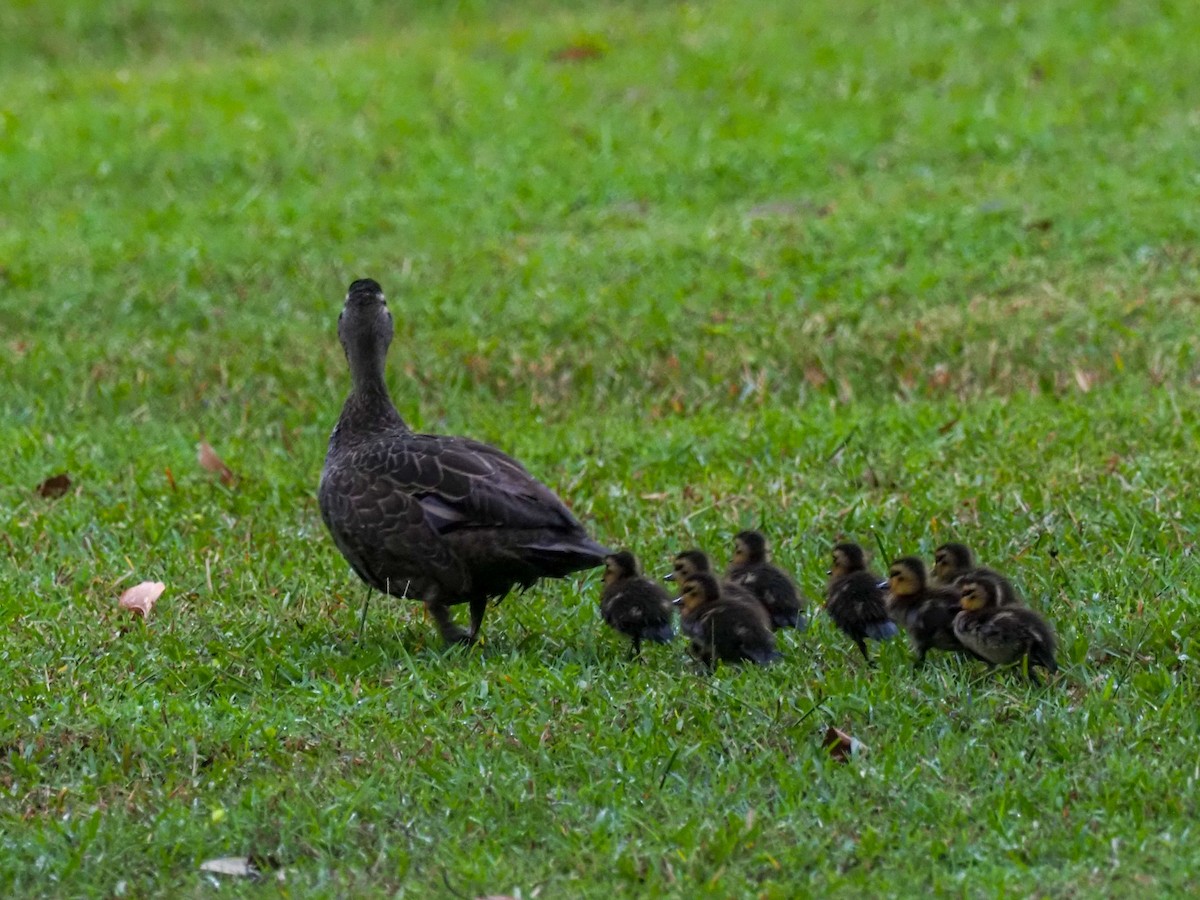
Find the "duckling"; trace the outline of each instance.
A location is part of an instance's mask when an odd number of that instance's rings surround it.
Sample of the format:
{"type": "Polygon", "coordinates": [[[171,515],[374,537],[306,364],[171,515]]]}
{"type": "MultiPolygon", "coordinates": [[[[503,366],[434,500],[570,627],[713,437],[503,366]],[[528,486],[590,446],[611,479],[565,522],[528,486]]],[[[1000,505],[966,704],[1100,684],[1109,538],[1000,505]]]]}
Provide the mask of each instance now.
{"type": "Polygon", "coordinates": [[[934,586],[928,583],[925,566],[919,558],[910,556],[897,559],[889,568],[887,580],[878,586],[891,589],[886,602],[892,619],[907,630],[914,650],[918,653],[917,666],[922,665],[929,649],[975,654],[963,646],[954,633],[953,622],[960,609],[959,601],[960,593],[957,588],[934,586]]]}
{"type": "Polygon", "coordinates": [[[768,561],[766,539],[759,531],[747,530],[736,535],[734,539],[734,553],[726,574],[729,580],[748,589],[766,609],[771,619],[773,628],[791,627],[803,630],[807,627],[807,620],[803,613],[805,603],[794,582],[785,572],[768,561]]]}
{"type": "Polygon", "coordinates": [[[866,638],[882,641],[899,635],[896,624],[889,619],[879,577],[866,569],[865,556],[860,545],[853,543],[839,543],[833,549],[829,583],[827,590],[826,610],[838,628],[855,642],[868,665],[873,666],[865,642],[866,638]]]}
{"type": "Polygon", "coordinates": [[[954,542],[941,544],[934,552],[934,563],[931,582],[941,586],[954,586],[959,584],[969,575],[977,575],[995,580],[999,589],[998,598],[999,605],[1020,604],[1020,598],[1010,581],[1004,576],[991,568],[976,566],[972,552],[965,544],[954,542]]]}
{"type": "Polygon", "coordinates": [[[781,657],[776,649],[768,615],[761,605],[753,599],[746,601],[724,596],[720,585],[711,573],[697,572],[683,582],[683,592],[674,602],[681,607],[681,628],[691,639],[690,652],[711,669],[720,661],[736,662],[746,660],[760,664],[767,664],[781,657]]]}
{"type": "Polygon", "coordinates": [[[636,559],[630,551],[619,551],[606,557],[600,609],[604,621],[618,632],[632,638],[631,659],[640,656],[642,639],[664,644],[670,642],[675,634],[672,622],[673,614],[670,595],[656,582],[641,576],[636,559]]]}
{"type": "MultiPolygon", "coordinates": [[[[681,587],[686,580],[699,573],[712,573],[710,558],[703,551],[693,548],[677,554],[673,559],[672,571],[665,576],[665,580],[677,582],[681,587]]],[[[720,581],[723,596],[747,602],[757,603],[757,599],[751,591],[741,584],[737,584],[726,578],[720,581]]]]}
{"type": "Polygon", "coordinates": [[[1001,604],[1002,588],[993,578],[973,575],[962,583],[961,610],[954,619],[953,630],[959,641],[992,666],[1012,664],[1024,660],[1029,678],[1037,685],[1040,681],[1033,669],[1039,665],[1052,675],[1057,672],[1055,634],[1050,625],[1037,613],[1027,607],[1001,604]]]}

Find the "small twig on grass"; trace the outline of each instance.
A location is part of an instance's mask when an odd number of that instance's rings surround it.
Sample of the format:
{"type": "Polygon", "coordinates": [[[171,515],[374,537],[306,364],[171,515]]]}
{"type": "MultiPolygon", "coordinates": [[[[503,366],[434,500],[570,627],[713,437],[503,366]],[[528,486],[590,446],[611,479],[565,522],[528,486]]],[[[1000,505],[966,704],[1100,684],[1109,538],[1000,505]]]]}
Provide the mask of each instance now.
{"type": "Polygon", "coordinates": [[[825,465],[831,464],[847,446],[859,430],[859,426],[855,425],[846,436],[843,440],[839,442],[833,451],[825,458],[825,465]]]}
{"type": "Polygon", "coordinates": [[[468,895],[464,894],[454,888],[449,879],[447,871],[443,868],[441,871],[442,879],[448,891],[455,897],[460,898],[460,900],[472,900],[468,895]]]}
{"type": "MultiPolygon", "coordinates": [[[[737,704],[753,711],[774,724],[778,721],[778,715],[773,716],[762,708],[745,700],[738,696],[716,685],[709,685],[709,689],[721,694],[732,700],[737,704]]],[[[817,701],[796,721],[787,727],[793,727],[800,724],[818,708],[823,705],[825,698],[824,694],[818,694],[817,701]]]]}
{"type": "Polygon", "coordinates": [[[677,757],[681,751],[681,747],[677,746],[672,753],[667,762],[662,773],[659,783],[658,788],[661,791],[677,757]]]}
{"type": "Polygon", "coordinates": [[[371,589],[369,585],[365,585],[365,590],[364,599],[362,607],[359,626],[355,641],[361,643],[365,630],[365,626],[369,604],[371,589]]]}

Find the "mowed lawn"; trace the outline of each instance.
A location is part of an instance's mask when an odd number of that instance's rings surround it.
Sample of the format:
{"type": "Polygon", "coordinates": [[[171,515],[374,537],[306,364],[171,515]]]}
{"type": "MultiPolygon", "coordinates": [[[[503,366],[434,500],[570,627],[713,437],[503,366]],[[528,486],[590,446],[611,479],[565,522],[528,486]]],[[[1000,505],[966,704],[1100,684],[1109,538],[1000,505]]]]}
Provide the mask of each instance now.
{"type": "Polygon", "coordinates": [[[49,0],[0,8],[0,449],[0,892],[7,896],[191,896],[228,895],[433,897],[1157,896],[1200,890],[1197,585],[1200,256],[1200,20],[1190,2],[1032,2],[332,3],[49,0]],[[382,282],[398,324],[388,375],[398,407],[417,429],[467,434],[507,449],[564,496],[600,541],[634,549],[652,574],[667,571],[672,552],[698,544],[724,562],[739,528],[760,526],[816,606],[835,539],[860,540],[882,570],[892,557],[958,538],[1006,573],[1058,629],[1062,673],[1044,689],[942,654],[917,673],[901,640],[884,647],[874,672],[822,614],[805,634],[781,634],[784,661],[767,669],[696,671],[678,641],[635,663],[598,618],[599,571],[509,597],[489,614],[479,648],[445,651],[419,605],[374,596],[359,639],[363,589],[326,536],[314,500],[326,439],[350,383],[334,326],[348,282],[367,275],[382,282]],[[116,606],[121,591],[147,579],[167,589],[145,623],[116,606]],[[261,883],[201,873],[204,860],[252,856],[265,872],[261,883]],[[843,763],[821,747],[828,726],[853,734],[867,749],[843,763]],[[197,463],[197,444],[207,440],[236,476],[229,485],[197,463]],[[42,498],[34,488],[59,472],[70,478],[64,497],[42,498]]]}

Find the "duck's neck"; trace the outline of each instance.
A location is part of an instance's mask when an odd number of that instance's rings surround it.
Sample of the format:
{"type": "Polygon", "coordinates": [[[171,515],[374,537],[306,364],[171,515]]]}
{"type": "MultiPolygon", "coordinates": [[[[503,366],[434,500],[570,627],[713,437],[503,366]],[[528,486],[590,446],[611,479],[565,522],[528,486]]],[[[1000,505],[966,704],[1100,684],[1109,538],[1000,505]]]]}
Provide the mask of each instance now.
{"type": "Polygon", "coordinates": [[[352,390],[343,407],[337,430],[338,436],[362,435],[408,427],[394,406],[384,377],[386,354],[386,348],[376,352],[352,354],[349,361],[352,380],[352,390]]]}

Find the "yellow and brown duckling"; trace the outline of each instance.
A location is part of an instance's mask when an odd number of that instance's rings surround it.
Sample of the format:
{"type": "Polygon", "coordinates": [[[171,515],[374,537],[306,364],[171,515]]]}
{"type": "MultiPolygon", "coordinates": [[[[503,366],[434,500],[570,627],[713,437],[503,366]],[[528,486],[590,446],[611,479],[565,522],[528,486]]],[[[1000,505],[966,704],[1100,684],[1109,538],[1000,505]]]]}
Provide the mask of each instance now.
{"type": "Polygon", "coordinates": [[[1020,598],[1010,581],[1000,573],[990,568],[977,566],[972,552],[965,544],[954,542],[946,542],[935,549],[931,582],[941,586],[959,586],[967,576],[977,576],[986,577],[996,582],[998,590],[998,601],[1000,605],[1016,604],[1020,602],[1020,598]]]}
{"type": "Polygon", "coordinates": [[[642,640],[668,644],[674,637],[672,600],[660,584],[641,575],[635,556],[630,551],[620,551],[604,557],[605,567],[600,607],[603,620],[616,631],[629,637],[632,642],[631,659],[640,655],[642,640]]]}
{"type": "Polygon", "coordinates": [[[954,619],[961,609],[959,604],[960,592],[956,587],[937,586],[929,584],[924,564],[919,557],[908,556],[898,559],[890,565],[886,582],[879,585],[889,589],[886,601],[889,614],[893,620],[907,631],[913,648],[917,655],[917,666],[922,665],[929,649],[975,654],[963,646],[954,633],[954,619]]]}
{"type": "Polygon", "coordinates": [[[765,665],[780,658],[766,610],[756,601],[732,598],[724,595],[720,584],[710,572],[697,572],[684,581],[682,593],[674,602],[681,607],[681,629],[691,640],[690,653],[712,669],[719,661],[736,662],[747,661],[765,665]]]}
{"type": "Polygon", "coordinates": [[[1057,672],[1055,635],[1053,629],[1038,613],[1024,606],[1000,604],[1003,587],[987,576],[972,576],[962,582],[961,612],[957,614],[953,624],[955,636],[963,645],[993,666],[1006,665],[1025,661],[1027,675],[1036,683],[1040,683],[1033,667],[1040,666],[1050,674],[1057,672]]]}
{"type": "Polygon", "coordinates": [[[767,559],[767,543],[764,535],[757,531],[747,530],[736,535],[734,539],[734,553],[726,574],[729,580],[748,589],[768,612],[773,628],[789,627],[803,629],[807,627],[807,620],[803,612],[805,603],[792,578],[767,559]]]}
{"type": "Polygon", "coordinates": [[[873,665],[865,642],[867,638],[881,641],[897,636],[899,632],[895,623],[889,618],[879,576],[867,570],[864,551],[857,543],[839,543],[833,548],[831,569],[826,598],[826,611],[839,629],[855,642],[868,665],[873,665]]]}
{"type": "MultiPolygon", "coordinates": [[[[714,574],[709,557],[701,550],[693,548],[677,554],[672,560],[672,571],[665,576],[666,580],[675,582],[681,587],[691,577],[700,573],[714,574]]],[[[719,580],[723,596],[727,598],[750,602],[757,602],[755,596],[744,586],[726,579],[719,580]]]]}

